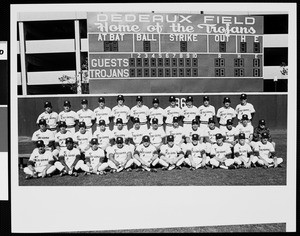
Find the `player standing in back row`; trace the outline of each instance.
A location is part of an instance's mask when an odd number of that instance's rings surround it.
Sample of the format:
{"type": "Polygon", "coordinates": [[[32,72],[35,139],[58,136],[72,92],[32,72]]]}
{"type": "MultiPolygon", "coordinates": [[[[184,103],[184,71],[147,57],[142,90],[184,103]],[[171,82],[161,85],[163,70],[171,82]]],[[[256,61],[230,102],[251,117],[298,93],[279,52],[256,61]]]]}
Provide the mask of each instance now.
{"type": "Polygon", "coordinates": [[[123,95],[118,95],[117,98],[117,105],[112,108],[112,115],[115,127],[116,126],[118,125],[116,123],[117,119],[121,118],[124,126],[124,129],[128,130],[127,124],[129,120],[130,116],[130,108],[124,104],[125,100],[123,95]]]}
{"type": "Polygon", "coordinates": [[[209,98],[208,96],[204,96],[203,99],[203,105],[202,105],[197,109],[199,109],[200,121],[200,129],[207,128],[208,126],[208,121],[210,118],[214,119],[215,114],[216,116],[215,107],[209,104],[209,98]]]}
{"type": "Polygon", "coordinates": [[[133,107],[131,109],[131,114],[130,114],[132,122],[133,122],[135,118],[139,118],[140,125],[140,129],[144,131],[147,131],[148,129],[148,124],[147,124],[149,116],[149,108],[145,105],[143,103],[143,97],[141,96],[137,96],[136,99],[137,104],[133,107]]]}
{"type": "Polygon", "coordinates": [[[45,111],[38,116],[36,123],[38,124],[39,120],[43,119],[46,120],[47,126],[48,129],[55,135],[57,131],[58,113],[57,113],[52,110],[52,106],[51,102],[47,101],[44,104],[45,111]]]}
{"type": "Polygon", "coordinates": [[[67,130],[68,130],[73,134],[75,134],[75,126],[77,125],[78,121],[78,116],[76,112],[72,110],[71,109],[71,105],[70,101],[65,100],[63,106],[64,106],[64,110],[63,111],[59,113],[59,121],[65,121],[65,122],[67,126],[67,130]]]}
{"type": "Polygon", "coordinates": [[[100,120],[104,120],[105,123],[107,127],[108,127],[111,120],[112,112],[110,108],[106,106],[105,105],[105,98],[103,97],[99,97],[98,100],[99,105],[98,107],[94,109],[95,116],[96,118],[97,130],[100,130],[99,122],[100,120]]]}
{"type": "Polygon", "coordinates": [[[81,103],[82,109],[78,110],[77,113],[79,121],[80,122],[84,122],[86,126],[86,132],[90,133],[92,136],[92,127],[94,124],[96,120],[95,114],[92,110],[88,109],[88,100],[86,99],[82,99],[81,103]]]}
{"type": "Polygon", "coordinates": [[[192,120],[195,119],[199,119],[200,115],[199,111],[197,107],[193,105],[193,98],[192,96],[188,96],[186,99],[186,107],[185,105],[182,109],[183,115],[183,128],[186,129],[190,129],[192,126],[192,120]]]}
{"type": "Polygon", "coordinates": [[[231,119],[233,123],[235,116],[236,118],[236,113],[234,109],[231,106],[230,108],[231,101],[229,97],[225,97],[223,100],[223,102],[224,106],[218,109],[217,114],[217,119],[220,126],[219,128],[223,134],[226,127],[227,121],[229,119],[231,119]]]}
{"type": "Polygon", "coordinates": [[[177,106],[176,105],[176,100],[175,96],[170,96],[169,99],[170,105],[166,108],[165,109],[165,114],[166,118],[165,122],[166,124],[165,128],[165,132],[168,133],[168,129],[173,126],[173,117],[177,117],[179,122],[181,118],[183,115],[182,109],[177,106]]]}
{"type": "Polygon", "coordinates": [[[237,115],[237,120],[238,118],[239,122],[242,122],[242,117],[245,113],[247,115],[249,119],[249,124],[252,121],[255,113],[255,110],[252,104],[247,102],[247,95],[243,93],[240,97],[241,103],[237,105],[235,110],[237,115]]]}
{"type": "Polygon", "coordinates": [[[157,120],[157,122],[158,128],[163,130],[164,132],[163,125],[165,121],[166,117],[166,115],[165,110],[160,107],[159,106],[159,99],[157,98],[153,98],[153,106],[149,111],[149,117],[150,125],[155,117],[157,120]]]}

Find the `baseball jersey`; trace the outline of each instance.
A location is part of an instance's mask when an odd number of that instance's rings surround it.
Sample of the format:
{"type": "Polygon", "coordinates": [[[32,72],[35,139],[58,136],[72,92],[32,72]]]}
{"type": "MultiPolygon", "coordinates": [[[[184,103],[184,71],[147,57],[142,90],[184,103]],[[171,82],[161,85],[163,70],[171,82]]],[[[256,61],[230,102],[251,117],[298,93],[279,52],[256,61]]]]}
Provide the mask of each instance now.
{"type": "Polygon", "coordinates": [[[235,128],[237,127],[232,127],[232,128],[230,131],[227,127],[223,130],[223,134],[225,137],[225,141],[233,142],[235,140],[235,136],[237,136],[239,134],[237,129],[235,128]]]}
{"type": "Polygon", "coordinates": [[[68,167],[69,167],[73,164],[76,159],[76,156],[80,156],[80,152],[79,149],[75,148],[74,148],[71,150],[70,150],[66,148],[61,150],[60,149],[59,156],[63,156],[64,158],[64,160],[68,167]]]}
{"type": "Polygon", "coordinates": [[[211,117],[215,116],[215,107],[211,105],[206,106],[202,105],[199,107],[200,121],[204,122],[208,122],[209,118],[213,118],[211,117]]]}
{"type": "Polygon", "coordinates": [[[130,116],[130,108],[128,106],[124,105],[121,106],[117,105],[116,106],[112,108],[112,115],[114,118],[114,122],[115,122],[117,118],[121,118],[124,124],[126,124],[128,121],[128,116],[130,116]]]}
{"type": "Polygon", "coordinates": [[[98,139],[98,142],[100,147],[105,147],[109,145],[110,141],[110,139],[113,139],[114,137],[113,132],[107,128],[106,127],[105,131],[97,130],[94,132],[93,137],[98,139]]]}
{"type": "Polygon", "coordinates": [[[239,144],[241,143],[237,143],[234,147],[234,153],[238,153],[240,157],[241,156],[248,157],[248,154],[252,152],[252,150],[249,144],[245,143],[244,144],[244,145],[239,144]]]}
{"type": "Polygon", "coordinates": [[[86,110],[82,109],[78,111],[77,112],[78,117],[79,121],[80,122],[85,122],[87,128],[91,127],[93,123],[92,124],[92,120],[96,119],[95,118],[95,114],[92,110],[88,109],[86,110]]]}
{"type": "Polygon", "coordinates": [[[140,107],[136,105],[135,106],[131,108],[131,112],[130,116],[135,117],[133,118],[138,117],[141,123],[145,123],[147,122],[147,118],[149,115],[149,108],[147,106],[143,105],[140,107]]]}
{"type": "Polygon", "coordinates": [[[89,143],[92,138],[92,136],[91,132],[87,132],[87,130],[84,134],[79,131],[77,131],[73,136],[73,138],[74,142],[78,142],[78,147],[80,151],[83,151],[89,148],[89,143]]]}
{"type": "Polygon", "coordinates": [[[73,126],[75,125],[75,121],[79,119],[77,113],[71,110],[72,111],[67,112],[63,111],[59,113],[59,121],[65,121],[67,126],[73,126]]]}
{"type": "Polygon", "coordinates": [[[110,154],[114,154],[114,156],[115,160],[119,162],[123,162],[125,161],[127,157],[127,153],[132,151],[128,145],[123,145],[123,147],[122,148],[118,148],[117,145],[113,145],[113,146],[108,149],[107,148],[107,153],[110,154]]]}
{"type": "Polygon", "coordinates": [[[142,141],[142,137],[146,135],[148,135],[148,131],[146,131],[140,128],[139,129],[135,129],[134,127],[129,130],[130,137],[129,135],[129,137],[133,139],[134,144],[137,145],[141,143],[142,141]]]}
{"type": "Polygon", "coordinates": [[[215,129],[210,129],[208,126],[205,130],[204,128],[203,136],[206,137],[210,138],[209,139],[212,143],[216,143],[216,134],[221,133],[220,129],[217,127],[213,128],[215,129]]]}
{"type": "Polygon", "coordinates": [[[160,151],[161,154],[165,155],[165,157],[170,158],[176,158],[181,151],[182,153],[182,149],[179,146],[175,144],[171,147],[167,144],[163,145],[162,144],[160,151]]]}
{"type": "Polygon", "coordinates": [[[246,126],[243,126],[243,124],[238,124],[236,127],[238,133],[243,133],[245,134],[245,138],[248,139],[249,139],[250,135],[253,134],[254,130],[253,126],[250,124],[248,122],[246,126]]]}
{"type": "Polygon", "coordinates": [[[65,140],[69,137],[73,138],[72,137],[72,133],[71,132],[67,130],[66,133],[63,133],[59,132],[55,134],[55,142],[57,142],[58,143],[60,147],[66,147],[66,145],[65,140]]]}
{"type": "Polygon", "coordinates": [[[131,137],[131,135],[128,130],[123,128],[120,131],[116,126],[112,131],[113,135],[115,139],[118,137],[122,137],[125,142],[125,138],[126,139],[131,137]]]}
{"type": "Polygon", "coordinates": [[[219,123],[222,125],[226,125],[228,119],[232,119],[232,118],[236,117],[236,113],[234,109],[231,107],[228,108],[222,107],[218,109],[217,114],[216,116],[221,119],[220,120],[219,123]]]}
{"type": "Polygon", "coordinates": [[[163,141],[163,139],[166,135],[165,131],[162,129],[156,129],[156,130],[151,127],[149,130],[149,135],[151,144],[156,145],[158,145],[162,143],[163,141]]]}
{"type": "Polygon", "coordinates": [[[111,112],[112,112],[110,108],[106,106],[104,108],[96,107],[98,108],[94,109],[94,113],[96,118],[96,122],[98,125],[100,120],[104,120],[106,124],[109,124],[110,122],[109,118],[112,116],[111,112]]]}
{"type": "Polygon", "coordinates": [[[187,123],[191,123],[194,118],[195,120],[196,116],[199,116],[200,115],[199,111],[196,106],[192,105],[191,107],[186,106],[182,108],[182,112],[184,117],[183,121],[187,123]]]}
{"type": "Polygon", "coordinates": [[[90,159],[90,162],[92,166],[96,166],[98,163],[99,165],[100,159],[102,159],[106,156],[105,155],[104,151],[100,148],[99,148],[96,150],[92,150],[92,148],[90,148],[86,151],[85,156],[85,157],[90,159]]]}
{"type": "Polygon", "coordinates": [[[246,114],[251,121],[252,115],[251,117],[251,113],[254,113],[255,111],[255,110],[252,104],[250,103],[246,103],[245,105],[239,104],[237,105],[235,110],[237,115],[237,117],[240,121],[242,119],[242,115],[246,114]]]}
{"type": "Polygon", "coordinates": [[[47,151],[47,149],[44,153],[40,154],[38,148],[35,148],[31,154],[29,160],[30,161],[34,162],[34,166],[37,167],[46,166],[49,162],[54,160],[51,151],[47,151]]]}
{"type": "Polygon", "coordinates": [[[230,145],[226,143],[222,143],[222,145],[214,144],[212,146],[211,151],[211,155],[214,155],[219,158],[223,158],[227,156],[225,155],[231,154],[231,150],[230,145]]]}
{"type": "Polygon", "coordinates": [[[265,144],[263,144],[260,140],[255,147],[255,151],[259,152],[259,156],[260,156],[265,159],[269,158],[269,154],[273,152],[275,152],[274,146],[269,142],[268,142],[265,144]]]}
{"type": "Polygon", "coordinates": [[[159,119],[158,120],[158,125],[162,125],[163,123],[163,117],[167,117],[166,116],[165,110],[160,107],[156,108],[152,107],[151,109],[150,107],[149,114],[150,121],[152,124],[152,119],[155,118],[159,119]]]}
{"type": "Polygon", "coordinates": [[[173,126],[169,128],[166,134],[168,135],[166,136],[171,135],[175,136],[174,137],[174,144],[179,145],[183,138],[184,135],[185,137],[185,132],[186,132],[184,128],[181,126],[179,126],[176,128],[173,126]]]}
{"type": "Polygon", "coordinates": [[[188,150],[191,151],[191,154],[193,158],[197,157],[201,157],[202,153],[205,153],[206,147],[205,143],[201,143],[197,142],[197,145],[195,145],[192,143],[188,143],[184,145],[182,149],[183,149],[183,150],[185,154],[188,150]]]}
{"type": "Polygon", "coordinates": [[[157,153],[157,151],[155,147],[151,144],[147,147],[146,147],[142,144],[141,144],[137,146],[136,151],[139,155],[139,157],[143,159],[145,161],[150,161],[153,156],[154,153],[157,153]]]}
{"type": "Polygon", "coordinates": [[[32,136],[32,141],[34,141],[43,140],[45,145],[46,145],[50,144],[48,143],[55,140],[53,132],[52,132],[49,130],[44,131],[44,132],[39,129],[40,130],[35,131],[32,136]]]}
{"type": "Polygon", "coordinates": [[[55,128],[57,127],[58,117],[58,113],[51,111],[53,112],[49,113],[45,111],[46,112],[41,113],[38,117],[36,123],[38,123],[40,119],[42,119],[46,120],[47,126],[50,128],[55,128]]]}
{"type": "Polygon", "coordinates": [[[167,117],[165,122],[168,124],[173,124],[173,117],[176,117],[183,116],[182,110],[178,107],[177,106],[173,107],[169,106],[166,108],[165,109],[165,116],[167,117]]]}

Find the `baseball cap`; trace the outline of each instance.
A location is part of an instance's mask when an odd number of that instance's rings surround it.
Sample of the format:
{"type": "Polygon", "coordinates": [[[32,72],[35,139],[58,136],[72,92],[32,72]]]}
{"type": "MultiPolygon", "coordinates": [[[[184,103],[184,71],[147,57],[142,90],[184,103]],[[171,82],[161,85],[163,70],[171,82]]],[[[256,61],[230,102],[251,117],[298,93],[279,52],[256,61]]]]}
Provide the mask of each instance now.
{"type": "Polygon", "coordinates": [[[197,124],[198,124],[198,123],[197,119],[193,119],[192,121],[192,125],[197,124]]]}
{"type": "Polygon", "coordinates": [[[81,104],[88,104],[88,100],[86,99],[82,99],[81,102],[81,104]]]}
{"type": "Polygon", "coordinates": [[[231,101],[229,97],[225,97],[223,101],[223,103],[227,103],[227,102],[231,103],[231,101]]]}
{"type": "Polygon", "coordinates": [[[118,144],[122,144],[123,142],[123,138],[121,137],[117,137],[116,140],[117,145],[118,144]]]}
{"type": "Polygon", "coordinates": [[[96,138],[92,138],[90,143],[93,144],[98,144],[98,139],[96,138]]]}
{"type": "Polygon", "coordinates": [[[247,99],[247,96],[244,92],[242,95],[241,93],[240,99],[242,100],[247,99]]]}
{"type": "Polygon", "coordinates": [[[157,118],[153,118],[152,120],[152,124],[158,124],[158,119],[157,118]]]}
{"type": "Polygon", "coordinates": [[[118,123],[123,124],[123,122],[122,118],[117,118],[116,123],[116,124],[120,124],[118,123]]]}
{"type": "Polygon", "coordinates": [[[65,143],[69,143],[69,142],[73,143],[73,139],[71,137],[67,137],[69,138],[66,138],[65,143]]]}
{"type": "Polygon", "coordinates": [[[134,125],[136,123],[140,123],[140,119],[138,117],[134,117],[133,121],[134,125]]]}
{"type": "Polygon", "coordinates": [[[170,96],[169,98],[169,102],[173,102],[177,100],[176,99],[175,96],[170,96]]]}
{"type": "Polygon", "coordinates": [[[42,140],[38,140],[36,143],[37,148],[38,147],[41,147],[45,146],[44,141],[42,140]]]}
{"type": "Polygon", "coordinates": [[[137,96],[136,99],[136,101],[143,101],[143,97],[141,96],[137,96]]]}
{"type": "Polygon", "coordinates": [[[38,123],[40,125],[46,125],[46,120],[44,119],[40,119],[38,123]]]}
{"type": "Polygon", "coordinates": [[[224,137],[223,136],[221,133],[217,133],[216,135],[216,139],[220,139],[224,137]]]}
{"type": "Polygon", "coordinates": [[[86,126],[85,122],[79,122],[78,126],[81,127],[86,127],[86,126]]]}
{"type": "Polygon", "coordinates": [[[192,140],[199,140],[199,135],[197,134],[193,134],[192,136],[192,140]]]}
{"type": "Polygon", "coordinates": [[[66,100],[65,102],[64,100],[64,106],[69,106],[70,108],[71,104],[70,101],[66,100]]]}
{"type": "Polygon", "coordinates": [[[248,115],[247,114],[243,114],[242,116],[242,120],[248,120],[248,115]]]}
{"type": "Polygon", "coordinates": [[[147,135],[146,135],[142,137],[142,141],[145,142],[150,142],[150,137],[147,135]]]}
{"type": "Polygon", "coordinates": [[[215,123],[215,122],[213,118],[209,118],[208,123],[215,123]]]}
{"type": "Polygon", "coordinates": [[[47,101],[44,103],[44,108],[48,107],[52,107],[52,106],[51,102],[47,101]]]}
{"type": "Polygon", "coordinates": [[[103,97],[99,97],[98,100],[99,104],[101,102],[105,102],[105,98],[103,97]]]}
{"type": "Polygon", "coordinates": [[[168,137],[167,135],[167,141],[169,142],[173,142],[174,140],[174,136],[173,135],[169,135],[168,137]]]}
{"type": "Polygon", "coordinates": [[[61,126],[67,127],[66,122],[64,121],[59,121],[58,123],[58,127],[63,127],[61,126]]]}
{"type": "Polygon", "coordinates": [[[226,124],[228,125],[232,125],[233,123],[232,119],[228,119],[226,124]]]}
{"type": "Polygon", "coordinates": [[[159,103],[159,99],[157,98],[153,98],[153,102],[151,103],[159,103]]]}
{"type": "Polygon", "coordinates": [[[209,97],[208,96],[204,96],[203,99],[203,101],[209,101],[209,97]]]}
{"type": "Polygon", "coordinates": [[[176,122],[178,123],[178,117],[173,117],[173,123],[177,123],[176,122]]]}
{"type": "Polygon", "coordinates": [[[269,134],[267,132],[263,132],[261,135],[262,138],[269,138],[269,134]]]}
{"type": "Polygon", "coordinates": [[[240,133],[238,137],[240,139],[245,139],[245,133],[240,133]]]}
{"type": "Polygon", "coordinates": [[[192,96],[188,96],[186,99],[186,102],[191,102],[189,101],[193,102],[193,97],[192,96]]]}
{"type": "Polygon", "coordinates": [[[104,126],[106,125],[105,120],[101,120],[103,119],[99,120],[99,126],[105,125],[104,126]]]}
{"type": "Polygon", "coordinates": [[[122,95],[118,95],[117,97],[117,101],[122,100],[124,101],[124,96],[122,95]]]}
{"type": "Polygon", "coordinates": [[[265,125],[266,123],[264,119],[260,119],[262,120],[259,120],[259,125],[265,125]]]}

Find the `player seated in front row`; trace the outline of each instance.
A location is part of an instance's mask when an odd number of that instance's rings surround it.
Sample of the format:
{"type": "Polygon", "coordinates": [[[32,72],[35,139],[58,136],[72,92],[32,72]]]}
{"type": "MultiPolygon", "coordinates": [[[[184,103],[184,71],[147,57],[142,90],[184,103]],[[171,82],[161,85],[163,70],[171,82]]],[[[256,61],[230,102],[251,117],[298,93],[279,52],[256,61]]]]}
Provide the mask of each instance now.
{"type": "Polygon", "coordinates": [[[47,150],[46,151],[45,145],[43,140],[38,140],[36,143],[36,147],[33,151],[28,161],[27,167],[23,168],[26,175],[26,179],[42,177],[43,178],[47,176],[51,176],[51,174],[57,169],[54,165],[54,160],[51,151],[47,150]]]}

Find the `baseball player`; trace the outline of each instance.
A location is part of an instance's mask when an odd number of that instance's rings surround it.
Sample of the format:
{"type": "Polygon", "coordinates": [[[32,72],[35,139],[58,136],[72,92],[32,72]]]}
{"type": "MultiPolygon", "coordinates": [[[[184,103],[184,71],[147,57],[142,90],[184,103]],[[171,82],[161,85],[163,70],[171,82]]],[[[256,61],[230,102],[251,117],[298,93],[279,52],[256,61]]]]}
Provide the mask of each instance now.
{"type": "Polygon", "coordinates": [[[255,156],[253,154],[252,147],[251,149],[250,145],[245,142],[245,135],[244,133],[240,133],[238,136],[238,143],[234,145],[234,160],[236,165],[237,163],[237,167],[239,167],[243,164],[245,168],[250,168],[251,166],[255,166],[256,161],[257,163],[258,158],[255,156]]]}
{"type": "Polygon", "coordinates": [[[209,102],[210,100],[208,96],[204,96],[203,99],[203,105],[202,105],[197,109],[199,109],[200,121],[200,129],[204,129],[208,127],[208,121],[211,117],[213,120],[216,114],[214,105],[213,107],[209,102]]]}
{"type": "Polygon", "coordinates": [[[67,138],[65,142],[66,142],[66,149],[61,149],[59,153],[59,161],[56,161],[55,164],[56,168],[60,171],[60,176],[62,176],[66,174],[77,177],[78,175],[77,171],[83,168],[84,164],[83,160],[80,160],[81,155],[79,149],[78,149],[74,147],[74,143],[72,138],[67,138]]]}
{"type": "Polygon", "coordinates": [[[35,142],[39,140],[43,140],[47,150],[52,150],[52,149],[54,146],[54,137],[53,132],[47,129],[47,127],[46,120],[42,119],[38,121],[39,127],[39,129],[33,133],[32,137],[32,141],[35,142]]]}
{"type": "Polygon", "coordinates": [[[185,105],[182,109],[183,115],[183,128],[187,129],[191,128],[192,124],[192,120],[195,119],[199,120],[200,115],[199,111],[197,107],[193,105],[193,98],[192,96],[188,96],[186,99],[186,107],[185,105]]]}
{"type": "Polygon", "coordinates": [[[149,130],[148,132],[149,134],[151,144],[155,146],[158,151],[159,151],[161,146],[162,146],[165,141],[166,134],[164,130],[159,128],[159,122],[157,118],[152,118],[152,125],[149,130]]]}
{"type": "Polygon", "coordinates": [[[130,108],[124,104],[124,102],[125,100],[123,95],[118,95],[117,100],[117,105],[112,108],[112,115],[115,126],[117,125],[116,122],[118,118],[121,118],[123,122],[124,126],[124,127],[127,131],[127,125],[130,115],[130,108]]]}
{"type": "Polygon", "coordinates": [[[174,168],[181,169],[181,165],[183,164],[184,160],[184,154],[182,150],[179,146],[174,144],[174,137],[173,135],[169,135],[168,137],[167,135],[167,144],[161,146],[160,153],[161,164],[163,165],[163,170],[173,170],[174,168]]]}
{"type": "MultiPolygon", "coordinates": [[[[144,135],[148,135],[148,129],[143,128],[143,130],[140,124],[140,119],[138,117],[134,117],[136,118],[133,118],[133,126],[129,131],[130,136],[129,137],[129,141],[136,147],[142,143],[142,138],[144,135]]],[[[145,127],[147,128],[147,126],[145,127]]]]}
{"type": "Polygon", "coordinates": [[[219,167],[225,169],[235,169],[234,163],[234,159],[231,158],[231,154],[232,154],[230,147],[228,144],[223,142],[223,136],[221,133],[217,133],[216,136],[217,143],[213,144],[211,150],[211,156],[210,163],[212,167],[212,168],[219,167]]]}
{"type": "Polygon", "coordinates": [[[106,174],[105,170],[108,166],[108,164],[109,163],[105,162],[105,155],[104,150],[98,147],[99,143],[97,138],[92,138],[90,142],[91,146],[86,152],[85,155],[85,162],[86,164],[82,166],[83,171],[85,171],[84,175],[86,174],[88,175],[92,173],[94,174],[101,175],[106,174]]]}
{"type": "Polygon", "coordinates": [[[268,140],[269,138],[269,134],[266,132],[265,132],[261,134],[261,141],[258,142],[255,148],[254,154],[258,157],[258,159],[257,163],[265,168],[273,167],[275,168],[279,166],[280,168],[283,161],[283,159],[282,158],[278,158],[276,155],[274,147],[268,140]]]}
{"type": "Polygon", "coordinates": [[[193,119],[192,121],[192,125],[191,128],[190,128],[185,131],[186,133],[185,132],[186,143],[191,143],[192,141],[192,136],[193,134],[197,134],[199,137],[199,141],[202,142],[203,142],[204,130],[205,129],[201,130],[199,127],[199,123],[197,119],[193,119]]]}
{"type": "Polygon", "coordinates": [[[107,127],[108,127],[112,119],[112,112],[110,108],[105,105],[105,98],[103,97],[99,97],[98,100],[99,105],[98,107],[94,109],[94,113],[96,118],[97,128],[95,129],[99,130],[100,129],[99,122],[100,120],[104,120],[107,127]]]}
{"type": "Polygon", "coordinates": [[[97,138],[99,146],[99,147],[105,151],[106,151],[107,147],[111,145],[112,141],[114,138],[113,132],[108,128],[105,122],[105,120],[100,120],[98,126],[99,126],[99,130],[96,130],[93,135],[93,138],[97,138]]]}
{"type": "Polygon", "coordinates": [[[236,128],[238,133],[245,133],[246,141],[247,144],[250,144],[252,140],[253,136],[254,129],[252,125],[249,122],[249,120],[248,115],[244,114],[242,117],[242,123],[239,123],[236,128]]]}
{"type": "Polygon", "coordinates": [[[148,124],[147,124],[149,117],[149,108],[145,105],[143,103],[143,97],[141,96],[137,96],[136,99],[137,104],[133,107],[131,108],[131,112],[130,114],[132,122],[134,122],[134,118],[139,118],[140,124],[141,131],[142,130],[147,131],[148,129],[148,124]]]}
{"type": "Polygon", "coordinates": [[[122,137],[117,137],[116,140],[116,144],[112,146],[107,148],[108,160],[108,166],[111,168],[111,172],[120,172],[125,169],[125,170],[129,171],[133,170],[130,167],[132,166],[133,162],[132,156],[132,152],[129,146],[125,144],[124,145],[124,141],[122,137]]]}
{"type": "Polygon", "coordinates": [[[27,167],[23,168],[26,175],[26,179],[42,177],[43,178],[47,176],[49,176],[50,177],[52,173],[57,169],[54,165],[54,160],[51,151],[49,151],[45,149],[45,145],[43,140],[38,140],[36,143],[36,147],[31,154],[27,164],[27,167]]]}
{"type": "Polygon", "coordinates": [[[86,131],[92,134],[92,127],[94,124],[96,120],[96,118],[95,114],[92,110],[88,109],[88,100],[86,99],[82,99],[81,102],[82,109],[80,109],[77,113],[79,121],[80,122],[85,122],[86,127],[86,131]]]}
{"type": "Polygon", "coordinates": [[[160,159],[158,157],[158,152],[156,148],[150,143],[150,137],[147,135],[146,135],[142,137],[142,144],[138,145],[134,153],[133,158],[134,156],[134,161],[137,166],[142,167],[142,170],[153,171],[151,172],[156,172],[156,169],[151,168],[151,165],[156,167],[157,163],[160,163],[160,159]]]}
{"type": "Polygon", "coordinates": [[[125,127],[121,118],[117,118],[119,119],[116,119],[116,124],[117,126],[112,130],[115,141],[118,137],[122,137],[126,145],[127,144],[130,148],[132,153],[134,152],[135,146],[129,142],[129,139],[132,138],[130,133],[127,128],[126,130],[125,127]]]}
{"type": "MultiPolygon", "coordinates": [[[[224,138],[224,142],[229,144],[232,151],[232,155],[234,153],[233,150],[234,145],[237,143],[238,130],[233,125],[233,123],[231,119],[228,119],[227,122],[226,127],[223,132],[224,138]]],[[[234,156],[233,157],[234,159],[234,156]]]]}
{"type": "Polygon", "coordinates": [[[85,122],[79,122],[78,127],[79,125],[79,131],[76,132],[73,136],[73,140],[76,148],[78,148],[83,158],[83,157],[85,153],[90,147],[90,142],[92,138],[92,134],[86,130],[86,126],[85,122]]]}
{"type": "Polygon", "coordinates": [[[257,127],[254,128],[253,138],[251,144],[251,145],[254,149],[256,144],[259,140],[260,141],[262,133],[267,132],[269,136],[269,140],[267,141],[271,142],[275,150],[275,142],[273,141],[272,140],[269,128],[266,126],[266,122],[265,119],[260,119],[257,127]]]}
{"type": "Polygon", "coordinates": [[[253,119],[255,112],[254,106],[250,103],[247,102],[247,96],[244,92],[240,97],[241,103],[237,105],[235,110],[237,115],[237,118],[239,122],[242,122],[242,117],[245,113],[248,116],[250,124],[253,119]]]}
{"type": "Polygon", "coordinates": [[[217,127],[215,126],[215,122],[213,118],[209,118],[208,123],[208,127],[204,130],[202,136],[203,134],[203,139],[206,144],[206,149],[207,155],[210,155],[211,151],[212,145],[216,144],[217,140],[216,139],[216,134],[221,133],[221,130],[217,127]]]}
{"type": "Polygon", "coordinates": [[[187,158],[185,158],[185,162],[189,167],[190,165],[190,170],[195,170],[201,167],[206,169],[206,165],[209,164],[210,159],[206,155],[206,147],[205,143],[201,143],[199,142],[200,136],[197,134],[192,134],[191,141],[191,142],[186,144],[183,146],[183,150],[187,158]]]}
{"type": "Polygon", "coordinates": [[[183,115],[181,108],[180,109],[177,105],[176,107],[176,98],[174,96],[170,96],[169,99],[170,105],[166,108],[165,109],[165,117],[166,115],[165,123],[166,125],[165,130],[167,134],[169,128],[173,126],[173,117],[177,117],[179,122],[180,120],[183,115]]]}
{"type": "Polygon", "coordinates": [[[224,106],[218,109],[217,113],[216,117],[217,115],[218,124],[219,122],[221,132],[224,132],[225,126],[226,128],[227,120],[230,119],[233,121],[236,116],[236,114],[235,110],[231,107],[230,108],[231,101],[229,97],[225,97],[223,100],[223,102],[224,106]]]}
{"type": "Polygon", "coordinates": [[[73,135],[75,132],[75,127],[77,124],[79,119],[77,113],[72,110],[71,109],[71,105],[70,101],[65,100],[63,106],[64,106],[64,110],[63,111],[59,113],[59,121],[65,121],[67,126],[67,130],[69,130],[73,135]]]}
{"type": "Polygon", "coordinates": [[[55,160],[58,160],[59,154],[59,153],[62,149],[66,149],[66,142],[65,142],[67,138],[71,138],[72,137],[72,133],[68,130],[67,131],[67,126],[65,121],[59,121],[58,123],[59,131],[55,136],[55,148],[53,151],[53,155],[55,160]]]}
{"type": "Polygon", "coordinates": [[[38,124],[40,122],[38,121],[42,119],[46,120],[47,126],[48,129],[53,132],[53,135],[55,135],[57,131],[58,113],[57,113],[52,110],[52,106],[51,102],[47,101],[45,101],[44,105],[45,111],[38,116],[36,123],[38,124]]]}
{"type": "Polygon", "coordinates": [[[179,125],[179,122],[178,117],[173,117],[173,126],[169,128],[167,132],[166,133],[167,136],[171,135],[174,136],[174,144],[179,146],[180,148],[183,143],[184,143],[185,135],[186,131],[185,130],[182,126],[179,125]]]}
{"type": "Polygon", "coordinates": [[[150,108],[149,113],[149,120],[150,124],[153,123],[152,121],[155,117],[158,121],[158,127],[159,129],[163,129],[163,125],[165,121],[166,117],[166,115],[165,110],[160,107],[159,106],[159,99],[157,98],[153,98],[153,107],[150,108]]]}

